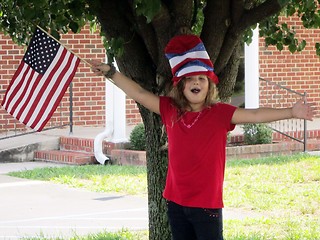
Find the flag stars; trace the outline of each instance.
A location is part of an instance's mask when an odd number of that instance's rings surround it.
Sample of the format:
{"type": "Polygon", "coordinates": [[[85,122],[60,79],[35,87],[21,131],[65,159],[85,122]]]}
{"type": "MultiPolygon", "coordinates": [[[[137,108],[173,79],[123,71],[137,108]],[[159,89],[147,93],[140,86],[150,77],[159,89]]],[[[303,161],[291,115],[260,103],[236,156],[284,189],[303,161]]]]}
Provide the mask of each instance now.
{"type": "Polygon", "coordinates": [[[47,69],[48,68],[55,57],[59,49],[60,45],[60,44],[53,39],[48,36],[43,32],[38,29],[37,29],[36,33],[33,37],[29,45],[29,47],[25,55],[24,61],[31,67],[36,71],[41,74],[44,74],[47,69]]]}

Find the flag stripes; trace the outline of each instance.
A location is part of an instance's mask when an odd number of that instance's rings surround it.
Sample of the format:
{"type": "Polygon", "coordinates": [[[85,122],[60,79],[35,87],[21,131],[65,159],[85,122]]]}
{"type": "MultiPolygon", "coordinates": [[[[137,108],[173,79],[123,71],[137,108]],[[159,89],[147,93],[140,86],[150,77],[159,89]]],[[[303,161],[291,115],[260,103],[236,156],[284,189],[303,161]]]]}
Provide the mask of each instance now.
{"type": "MultiPolygon", "coordinates": [[[[43,58],[42,62],[31,63],[26,61],[27,53],[13,77],[2,102],[3,107],[14,117],[26,125],[40,132],[45,126],[58,106],[66,90],[73,78],[80,61],[78,57],[71,53],[59,44],[55,51],[51,54],[51,58],[42,57],[43,58]],[[35,64],[37,68],[35,71],[35,64]],[[46,64],[43,66],[44,61],[46,64]]],[[[31,55],[29,51],[28,57],[32,58],[40,48],[33,43],[33,51],[31,55]]],[[[43,38],[47,39],[49,36],[45,35],[41,30],[37,29],[38,34],[43,38]]],[[[58,43],[54,40],[50,39],[51,42],[58,43]]],[[[42,38],[38,42],[43,41],[42,38]]],[[[35,62],[39,60],[31,60],[35,62]]]]}

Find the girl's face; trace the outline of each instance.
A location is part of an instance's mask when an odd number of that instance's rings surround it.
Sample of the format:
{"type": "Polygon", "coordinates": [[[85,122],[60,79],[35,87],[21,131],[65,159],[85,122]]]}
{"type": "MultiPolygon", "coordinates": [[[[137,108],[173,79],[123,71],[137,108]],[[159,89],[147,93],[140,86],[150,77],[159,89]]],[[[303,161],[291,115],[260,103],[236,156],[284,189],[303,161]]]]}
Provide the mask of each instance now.
{"type": "Polygon", "coordinates": [[[209,88],[209,80],[207,76],[205,75],[197,75],[195,76],[186,77],[185,79],[185,83],[183,93],[186,98],[189,102],[191,109],[189,110],[194,111],[201,111],[204,105],[205,101],[209,88]]]}

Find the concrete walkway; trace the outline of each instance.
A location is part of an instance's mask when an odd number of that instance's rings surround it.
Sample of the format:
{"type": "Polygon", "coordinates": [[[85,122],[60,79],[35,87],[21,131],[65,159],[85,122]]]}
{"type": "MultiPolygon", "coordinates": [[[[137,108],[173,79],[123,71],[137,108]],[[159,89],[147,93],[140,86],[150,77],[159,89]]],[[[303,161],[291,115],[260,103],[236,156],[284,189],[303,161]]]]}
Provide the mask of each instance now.
{"type": "MultiPolygon", "coordinates": [[[[80,236],[90,234],[95,234],[104,231],[115,231],[123,229],[136,230],[144,230],[148,229],[148,205],[146,197],[142,197],[111,193],[103,193],[91,192],[87,190],[73,188],[60,184],[56,184],[48,182],[23,179],[8,176],[7,172],[28,170],[36,168],[65,166],[62,164],[58,164],[43,162],[23,162],[21,163],[0,163],[0,240],[11,240],[20,239],[24,237],[59,237],[63,239],[67,239],[76,235],[80,236]]],[[[259,214],[241,209],[236,209],[224,208],[224,219],[239,219],[261,217],[259,214]]]]}
{"type": "Polygon", "coordinates": [[[105,231],[113,231],[125,228],[132,230],[140,230],[148,228],[148,221],[147,198],[118,194],[102,193],[92,192],[82,189],[71,188],[64,185],[40,181],[29,180],[12,177],[5,175],[7,172],[23,170],[42,167],[49,167],[60,166],[52,163],[32,162],[27,162],[23,163],[0,163],[0,190],[1,194],[0,203],[0,239],[19,239],[23,237],[37,237],[41,236],[52,237],[59,237],[66,239],[76,234],[80,236],[105,231]]]}

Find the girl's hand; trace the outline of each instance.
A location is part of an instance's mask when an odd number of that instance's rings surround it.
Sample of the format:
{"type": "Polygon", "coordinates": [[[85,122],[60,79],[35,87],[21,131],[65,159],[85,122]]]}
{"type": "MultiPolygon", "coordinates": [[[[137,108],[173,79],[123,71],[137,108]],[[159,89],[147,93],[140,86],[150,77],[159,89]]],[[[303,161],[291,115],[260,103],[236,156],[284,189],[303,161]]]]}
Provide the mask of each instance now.
{"type": "Polygon", "coordinates": [[[99,76],[104,76],[106,72],[107,73],[110,70],[110,66],[104,63],[94,60],[89,60],[87,61],[91,64],[91,68],[93,72],[94,73],[99,76]]]}
{"type": "Polygon", "coordinates": [[[308,103],[304,103],[304,100],[302,99],[297,102],[296,102],[292,108],[292,117],[295,118],[304,119],[312,121],[315,113],[314,104],[308,103]]]}

